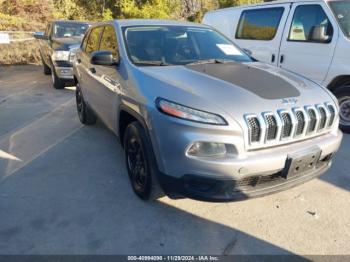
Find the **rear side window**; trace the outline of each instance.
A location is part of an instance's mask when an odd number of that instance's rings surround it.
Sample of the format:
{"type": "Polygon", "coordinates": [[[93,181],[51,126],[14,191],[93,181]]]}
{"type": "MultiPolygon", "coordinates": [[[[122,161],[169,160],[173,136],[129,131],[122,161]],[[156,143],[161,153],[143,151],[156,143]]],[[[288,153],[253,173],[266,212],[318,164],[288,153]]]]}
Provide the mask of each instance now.
{"type": "Polygon", "coordinates": [[[103,29],[103,27],[96,27],[91,30],[87,43],[86,48],[86,53],[90,54],[95,51],[99,50],[99,46],[100,36],[103,29]]]}
{"type": "Polygon", "coordinates": [[[330,42],[333,34],[333,28],[328,18],[323,9],[320,5],[301,5],[296,8],[295,11],[290,31],[288,40],[292,41],[324,43],[330,42]]]}
{"type": "Polygon", "coordinates": [[[103,32],[103,34],[101,38],[101,42],[99,50],[104,51],[108,51],[112,52],[113,55],[116,56],[118,47],[118,44],[115,30],[114,29],[112,26],[106,26],[103,32]]]}
{"type": "Polygon", "coordinates": [[[272,40],[275,36],[278,29],[279,24],[284,11],[284,7],[277,7],[275,8],[270,8],[247,10],[242,12],[236,33],[236,39],[257,40],[272,40]]]}

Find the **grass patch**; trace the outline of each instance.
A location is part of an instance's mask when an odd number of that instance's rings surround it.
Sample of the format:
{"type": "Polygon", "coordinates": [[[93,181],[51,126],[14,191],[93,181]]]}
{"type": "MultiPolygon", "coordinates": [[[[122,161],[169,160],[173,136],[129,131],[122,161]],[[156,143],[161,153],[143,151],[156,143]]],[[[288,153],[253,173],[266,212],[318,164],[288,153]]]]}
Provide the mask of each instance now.
{"type": "Polygon", "coordinates": [[[31,64],[41,64],[41,60],[39,51],[39,47],[38,40],[31,40],[33,41],[18,42],[14,42],[10,44],[0,44],[0,65],[10,65],[31,64]]]}

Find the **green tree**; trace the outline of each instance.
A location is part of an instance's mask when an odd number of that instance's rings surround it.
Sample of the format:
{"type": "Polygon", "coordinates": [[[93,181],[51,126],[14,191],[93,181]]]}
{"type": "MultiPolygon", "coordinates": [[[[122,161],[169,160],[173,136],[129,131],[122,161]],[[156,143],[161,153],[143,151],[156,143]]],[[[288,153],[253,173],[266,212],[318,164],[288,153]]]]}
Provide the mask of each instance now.
{"type": "Polygon", "coordinates": [[[172,17],[172,13],[178,6],[177,1],[167,0],[145,0],[141,1],[131,0],[120,0],[116,5],[121,12],[120,16],[123,18],[157,18],[164,19],[172,17]]]}
{"type": "Polygon", "coordinates": [[[261,0],[218,0],[219,6],[221,8],[236,6],[245,5],[254,4],[264,2],[261,0]]]}

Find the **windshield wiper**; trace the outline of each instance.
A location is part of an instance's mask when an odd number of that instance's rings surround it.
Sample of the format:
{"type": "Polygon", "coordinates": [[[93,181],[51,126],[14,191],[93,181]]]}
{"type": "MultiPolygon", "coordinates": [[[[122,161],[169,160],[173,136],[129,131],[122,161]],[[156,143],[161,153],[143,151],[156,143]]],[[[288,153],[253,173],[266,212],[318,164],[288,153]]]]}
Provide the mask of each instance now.
{"type": "Polygon", "coordinates": [[[205,60],[201,60],[193,62],[186,64],[187,65],[192,65],[209,64],[223,64],[231,62],[236,62],[232,60],[220,59],[207,59],[205,60]]]}
{"type": "Polygon", "coordinates": [[[138,61],[136,62],[135,60],[134,64],[138,65],[153,66],[167,66],[171,65],[171,64],[161,61],[138,61]]]}

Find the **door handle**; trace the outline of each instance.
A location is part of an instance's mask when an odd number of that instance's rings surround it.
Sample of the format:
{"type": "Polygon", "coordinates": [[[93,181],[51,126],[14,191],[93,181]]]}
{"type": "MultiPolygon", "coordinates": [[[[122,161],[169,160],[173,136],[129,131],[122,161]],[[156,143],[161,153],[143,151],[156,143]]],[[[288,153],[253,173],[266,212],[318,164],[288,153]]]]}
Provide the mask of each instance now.
{"type": "Polygon", "coordinates": [[[242,50],[250,56],[252,55],[252,51],[248,49],[244,48],[242,50]]]}
{"type": "Polygon", "coordinates": [[[271,61],[271,63],[274,63],[275,61],[275,54],[272,54],[271,61]]]}
{"type": "Polygon", "coordinates": [[[96,73],[96,69],[95,68],[91,68],[89,69],[91,73],[95,74],[96,73]]]}
{"type": "Polygon", "coordinates": [[[284,61],[284,55],[281,55],[280,58],[280,63],[281,65],[284,61]]]}

